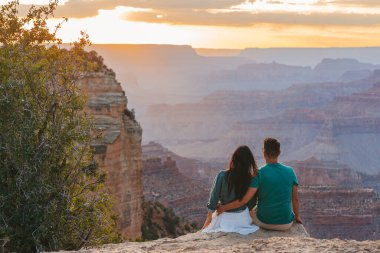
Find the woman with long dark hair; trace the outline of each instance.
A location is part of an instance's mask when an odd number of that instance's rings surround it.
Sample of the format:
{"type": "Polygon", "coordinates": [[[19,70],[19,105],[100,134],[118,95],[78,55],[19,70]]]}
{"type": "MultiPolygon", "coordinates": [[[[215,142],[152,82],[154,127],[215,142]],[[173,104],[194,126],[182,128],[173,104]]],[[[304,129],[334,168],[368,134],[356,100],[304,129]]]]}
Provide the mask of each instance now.
{"type": "Polygon", "coordinates": [[[212,188],[211,188],[209,201],[207,205],[208,209],[207,217],[202,229],[203,232],[236,232],[242,234],[248,234],[254,232],[259,228],[255,225],[251,225],[252,221],[249,211],[255,205],[256,199],[255,197],[245,205],[235,209],[225,212],[218,216],[215,211],[217,210],[218,205],[223,205],[231,202],[235,200],[241,200],[246,193],[252,180],[256,175],[258,170],[256,162],[250,149],[246,146],[239,146],[232,155],[228,170],[219,172],[214,181],[212,188]]]}

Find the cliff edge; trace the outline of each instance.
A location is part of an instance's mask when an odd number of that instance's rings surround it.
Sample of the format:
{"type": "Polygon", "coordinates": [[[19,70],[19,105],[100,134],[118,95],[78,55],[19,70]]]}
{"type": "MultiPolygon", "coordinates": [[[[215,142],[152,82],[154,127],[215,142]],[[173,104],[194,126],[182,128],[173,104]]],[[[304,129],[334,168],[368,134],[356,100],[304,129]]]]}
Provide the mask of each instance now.
{"type": "Polygon", "coordinates": [[[245,236],[234,233],[217,233],[207,234],[199,232],[185,235],[174,239],[170,239],[166,238],[154,241],[139,243],[135,242],[107,245],[97,249],[89,249],[78,252],[95,253],[105,252],[122,253],[132,252],[136,253],[157,252],[161,253],[172,252],[233,252],[254,252],[258,251],[265,252],[380,252],[380,241],[365,241],[361,242],[335,239],[333,240],[323,240],[311,238],[303,226],[298,224],[293,226],[290,230],[283,232],[267,231],[261,229],[252,234],[245,236]]]}
{"type": "Polygon", "coordinates": [[[95,158],[100,167],[107,173],[107,178],[105,183],[106,189],[114,201],[114,211],[118,218],[118,227],[121,233],[124,238],[137,238],[141,237],[141,228],[143,216],[142,206],[143,200],[143,188],[141,172],[142,166],[142,151],[141,146],[142,134],[142,130],[139,124],[134,117],[134,112],[127,107],[128,102],[124,92],[120,84],[116,79],[113,71],[107,71],[96,73],[89,73],[80,81],[81,89],[88,98],[86,110],[93,118],[95,128],[101,133],[101,137],[91,144],[95,151],[95,158]]]}

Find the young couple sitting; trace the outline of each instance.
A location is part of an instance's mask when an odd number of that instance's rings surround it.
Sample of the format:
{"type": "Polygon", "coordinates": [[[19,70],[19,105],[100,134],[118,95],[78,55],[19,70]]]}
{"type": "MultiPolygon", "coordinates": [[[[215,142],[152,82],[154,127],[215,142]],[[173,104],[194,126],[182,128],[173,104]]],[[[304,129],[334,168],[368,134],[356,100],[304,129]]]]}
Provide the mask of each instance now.
{"type": "Polygon", "coordinates": [[[297,178],[293,169],[277,162],[280,154],[280,144],[275,138],[268,138],[264,140],[263,149],[263,155],[267,164],[258,170],[255,160],[251,151],[247,146],[241,146],[233,153],[228,170],[220,172],[216,177],[210,193],[209,201],[207,206],[209,211],[206,220],[202,229],[203,232],[236,232],[242,234],[247,234],[255,232],[259,227],[269,230],[277,230],[281,231],[289,229],[294,222],[302,223],[299,213],[298,194],[297,188],[298,184],[297,178]],[[257,204],[256,208],[252,208],[257,204]]]}

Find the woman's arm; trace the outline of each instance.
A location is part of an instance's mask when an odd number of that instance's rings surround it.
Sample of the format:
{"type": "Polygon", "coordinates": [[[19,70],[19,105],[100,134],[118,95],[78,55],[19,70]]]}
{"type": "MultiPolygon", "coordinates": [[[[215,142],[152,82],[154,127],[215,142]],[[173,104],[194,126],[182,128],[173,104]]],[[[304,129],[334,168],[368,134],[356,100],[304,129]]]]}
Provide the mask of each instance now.
{"type": "Polygon", "coordinates": [[[206,228],[211,222],[212,218],[212,212],[210,211],[208,211],[207,217],[202,228],[202,230],[206,228]]]}
{"type": "Polygon", "coordinates": [[[219,206],[217,210],[217,213],[220,214],[225,211],[226,211],[238,208],[248,203],[249,200],[254,196],[257,191],[257,188],[255,188],[249,187],[244,197],[240,200],[239,199],[229,203],[225,205],[219,206]]]}
{"type": "Polygon", "coordinates": [[[303,224],[303,222],[301,218],[300,219],[299,210],[298,192],[298,188],[297,185],[293,185],[292,192],[292,206],[295,217],[295,221],[301,224],[303,224]]]}
{"type": "Polygon", "coordinates": [[[210,195],[209,200],[207,204],[208,211],[206,219],[202,229],[206,228],[211,222],[212,218],[212,213],[217,209],[217,205],[219,201],[219,197],[221,189],[222,181],[223,177],[223,173],[221,171],[215,178],[211,189],[210,191],[210,195]]]}
{"type": "Polygon", "coordinates": [[[210,192],[209,200],[207,204],[207,207],[209,211],[214,212],[217,208],[218,203],[219,201],[222,184],[224,173],[222,172],[220,172],[215,178],[211,189],[210,192]]]}

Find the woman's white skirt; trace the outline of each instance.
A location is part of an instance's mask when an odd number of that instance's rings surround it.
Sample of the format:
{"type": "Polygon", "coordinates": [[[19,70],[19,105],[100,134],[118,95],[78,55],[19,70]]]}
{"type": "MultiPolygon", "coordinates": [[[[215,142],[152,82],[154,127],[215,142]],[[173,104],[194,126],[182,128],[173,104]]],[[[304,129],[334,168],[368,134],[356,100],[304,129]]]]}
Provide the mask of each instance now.
{"type": "Polygon", "coordinates": [[[258,230],[260,228],[252,223],[252,219],[249,213],[248,208],[247,208],[241,212],[224,212],[218,216],[216,212],[213,213],[211,222],[206,228],[201,231],[205,233],[222,232],[233,232],[245,235],[252,233],[258,230]]]}

